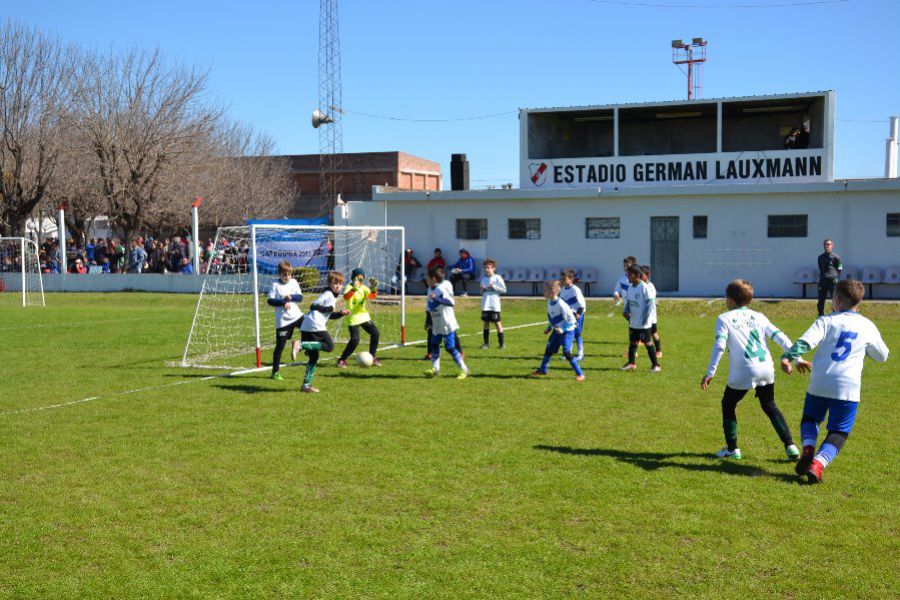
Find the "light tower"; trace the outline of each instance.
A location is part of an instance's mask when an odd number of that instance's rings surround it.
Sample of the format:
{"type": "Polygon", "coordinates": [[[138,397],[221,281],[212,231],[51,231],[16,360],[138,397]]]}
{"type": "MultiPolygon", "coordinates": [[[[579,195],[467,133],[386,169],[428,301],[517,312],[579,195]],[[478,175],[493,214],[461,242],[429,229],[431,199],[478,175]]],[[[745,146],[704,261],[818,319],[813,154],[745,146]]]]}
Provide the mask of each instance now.
{"type": "Polygon", "coordinates": [[[701,37],[692,38],[691,43],[686,43],[679,39],[673,40],[671,44],[672,50],[672,61],[680,70],[682,65],[687,64],[687,96],[688,100],[701,96],[702,88],[702,65],[707,59],[707,41],[701,37]]]}
{"type": "Polygon", "coordinates": [[[342,95],[341,64],[338,7],[338,0],[320,0],[319,44],[318,55],[318,110],[313,113],[313,125],[319,132],[320,164],[320,178],[319,193],[321,201],[320,210],[331,217],[340,192],[343,145],[342,126],[342,95]]]}

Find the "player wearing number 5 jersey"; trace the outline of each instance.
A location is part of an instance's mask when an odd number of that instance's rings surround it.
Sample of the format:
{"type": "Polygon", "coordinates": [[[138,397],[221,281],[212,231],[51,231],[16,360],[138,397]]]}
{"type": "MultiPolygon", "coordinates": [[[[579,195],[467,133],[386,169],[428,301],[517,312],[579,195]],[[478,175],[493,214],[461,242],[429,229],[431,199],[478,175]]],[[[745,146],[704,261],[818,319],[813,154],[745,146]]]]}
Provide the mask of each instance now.
{"type": "Polygon", "coordinates": [[[789,374],[792,370],[792,362],[797,361],[797,369],[805,373],[811,367],[799,357],[807,351],[818,348],[814,355],[801,424],[803,452],[796,469],[798,474],[806,477],[809,483],[821,483],[824,469],[836,456],[844,444],[853,426],[860,400],[861,376],[866,355],[879,362],[886,362],[889,351],[875,325],[857,312],[864,295],[864,287],[860,281],[846,280],[837,284],[832,300],[833,313],[819,318],[782,357],[782,369],[789,374]],[[820,425],[828,414],[828,435],[814,455],[820,425]]]}
{"type": "Polygon", "coordinates": [[[727,348],[729,357],[729,379],[721,402],[723,427],[726,444],[716,455],[721,458],[740,460],[742,456],[737,441],[736,406],[750,389],[754,389],[762,409],[769,418],[784,446],[788,460],[797,460],[800,454],[794,443],[788,426],[774,399],[774,365],[766,343],[767,338],[777,342],[785,351],[791,348],[791,340],[773,325],[765,315],[747,308],[753,297],[754,289],[750,283],[740,278],[731,282],[726,289],[726,304],[729,310],[718,317],[715,327],[715,339],[707,372],[701,381],[701,388],[705,390],[715,375],[719,363],[727,348]]]}

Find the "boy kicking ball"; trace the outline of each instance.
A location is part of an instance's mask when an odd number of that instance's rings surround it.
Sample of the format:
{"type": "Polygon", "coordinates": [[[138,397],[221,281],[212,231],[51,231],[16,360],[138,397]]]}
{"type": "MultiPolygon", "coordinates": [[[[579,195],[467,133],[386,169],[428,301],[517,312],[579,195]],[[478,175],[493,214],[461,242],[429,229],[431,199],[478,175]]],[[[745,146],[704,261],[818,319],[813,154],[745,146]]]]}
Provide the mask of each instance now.
{"type": "Polygon", "coordinates": [[[452,284],[445,280],[446,273],[443,267],[437,267],[429,270],[429,291],[427,307],[432,318],[432,328],[433,336],[431,340],[432,368],[426,371],[425,375],[429,377],[437,377],[440,373],[440,366],[441,342],[450,353],[461,371],[456,379],[465,379],[470,372],[460,352],[456,346],[457,331],[459,327],[455,317],[454,307],[455,303],[452,284]]]}
{"type": "Polygon", "coordinates": [[[655,302],[655,295],[649,287],[643,282],[641,269],[636,265],[632,265],[627,268],[627,273],[630,285],[627,294],[625,314],[629,321],[629,338],[628,361],[620,370],[627,371],[636,369],[636,355],[639,342],[643,343],[646,348],[652,365],[651,372],[657,372],[661,371],[651,333],[653,306],[655,302]]]}
{"type": "Polygon", "coordinates": [[[726,446],[716,453],[716,457],[740,460],[742,456],[737,441],[737,431],[736,406],[750,389],[754,389],[763,411],[767,415],[784,446],[787,459],[794,461],[799,458],[800,452],[794,443],[788,426],[774,399],[774,365],[766,344],[766,338],[772,339],[785,350],[790,350],[791,340],[773,325],[763,314],[747,308],[753,298],[754,289],[750,283],[737,278],[726,287],[726,305],[729,310],[718,317],[715,326],[715,339],[708,369],[700,384],[705,391],[715,375],[719,363],[727,348],[729,357],[729,378],[721,401],[723,425],[726,446]]]}
{"type": "Polygon", "coordinates": [[[344,282],[343,274],[336,272],[330,272],[327,277],[328,289],[321,293],[312,304],[301,325],[301,346],[308,356],[305,375],[301,391],[305,393],[318,393],[318,389],[312,386],[312,381],[317,368],[320,352],[332,352],[334,348],[334,343],[327,329],[327,321],[342,318],[350,313],[346,310],[336,311],[336,301],[344,282]]]}
{"type": "Polygon", "coordinates": [[[577,318],[568,303],[560,299],[561,285],[559,281],[545,282],[544,289],[544,296],[548,300],[547,313],[549,325],[543,333],[550,334],[540,367],[532,372],[532,376],[543,376],[547,375],[552,356],[562,348],[566,359],[576,374],[576,381],[583,381],[585,377],[577,359],[573,354],[573,346],[577,324],[577,318]]]}
{"type": "Polygon", "coordinates": [[[781,365],[784,372],[790,374],[795,360],[798,371],[811,373],[801,421],[802,453],[796,465],[796,472],[811,484],[822,483],[824,469],[832,462],[845,443],[852,429],[860,402],[861,376],[866,355],[879,362],[887,361],[889,351],[876,326],[857,312],[864,295],[863,283],[855,280],[846,280],[837,284],[832,297],[833,314],[819,317],[782,358],[781,365]],[[815,448],[820,425],[828,413],[828,433],[816,454],[815,448]],[[817,348],[811,365],[800,358],[805,352],[817,348]]]}

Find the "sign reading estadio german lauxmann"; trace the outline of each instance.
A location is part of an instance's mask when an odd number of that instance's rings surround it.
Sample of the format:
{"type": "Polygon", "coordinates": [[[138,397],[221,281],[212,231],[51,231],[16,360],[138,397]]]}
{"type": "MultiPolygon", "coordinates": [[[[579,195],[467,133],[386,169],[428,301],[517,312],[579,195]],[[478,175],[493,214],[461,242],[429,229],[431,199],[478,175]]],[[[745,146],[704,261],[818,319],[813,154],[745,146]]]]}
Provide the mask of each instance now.
{"type": "Polygon", "coordinates": [[[812,182],[828,180],[823,149],[810,149],[704,154],[653,156],[607,157],[572,159],[532,159],[523,164],[520,187],[526,189],[597,187],[612,185],[619,187],[704,184],[812,182]]]}

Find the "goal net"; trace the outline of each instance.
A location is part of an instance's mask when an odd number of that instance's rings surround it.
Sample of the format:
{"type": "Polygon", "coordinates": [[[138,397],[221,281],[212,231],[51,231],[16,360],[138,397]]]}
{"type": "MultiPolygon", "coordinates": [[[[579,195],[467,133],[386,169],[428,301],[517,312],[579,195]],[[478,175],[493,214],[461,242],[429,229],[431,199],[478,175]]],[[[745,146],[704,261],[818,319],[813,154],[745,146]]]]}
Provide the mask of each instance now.
{"type": "Polygon", "coordinates": [[[0,305],[44,306],[44,296],[37,245],[30,239],[18,237],[0,237],[0,305]]]}
{"type": "MultiPolygon", "coordinates": [[[[302,308],[305,312],[320,293],[326,289],[326,275],[331,270],[343,273],[348,284],[353,269],[363,268],[367,278],[374,277],[380,281],[377,298],[368,301],[368,310],[381,332],[380,348],[405,343],[404,232],[403,227],[340,227],[320,225],[252,224],[245,226],[223,227],[218,229],[210,255],[200,271],[205,277],[181,363],[181,366],[239,369],[262,365],[263,353],[274,346],[275,336],[274,310],[267,303],[268,292],[278,275],[278,264],[283,260],[290,262],[303,294],[302,308]]],[[[349,338],[344,319],[329,320],[330,333],[337,345],[349,338]]],[[[338,309],[344,308],[343,299],[338,298],[338,309]]]]}

